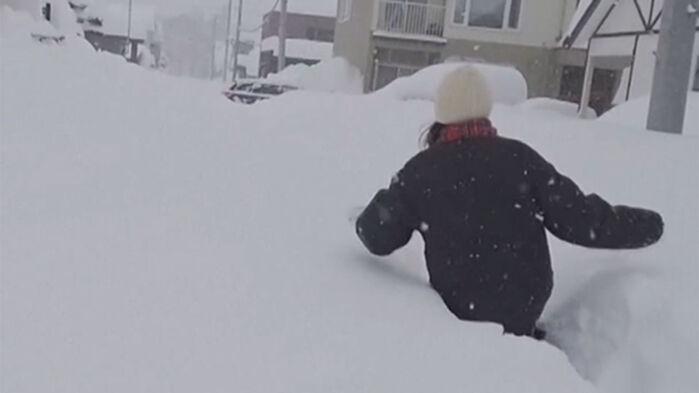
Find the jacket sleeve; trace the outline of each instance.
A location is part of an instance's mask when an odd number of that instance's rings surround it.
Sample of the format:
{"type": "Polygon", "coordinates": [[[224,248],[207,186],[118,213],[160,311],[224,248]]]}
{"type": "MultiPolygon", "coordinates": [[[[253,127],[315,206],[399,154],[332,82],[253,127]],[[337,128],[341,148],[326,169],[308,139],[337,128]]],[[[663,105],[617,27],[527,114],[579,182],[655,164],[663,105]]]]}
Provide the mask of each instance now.
{"type": "Polygon", "coordinates": [[[418,225],[416,217],[406,200],[404,189],[400,182],[394,181],[389,189],[380,190],[358,218],[356,222],[356,232],[361,241],[372,254],[383,256],[388,255],[407,244],[418,225]]]}
{"type": "Polygon", "coordinates": [[[565,241],[585,247],[608,249],[633,249],[647,247],[657,242],[663,234],[664,226],[662,218],[658,213],[648,210],[623,206],[612,206],[596,194],[585,195],[571,179],[557,172],[553,166],[532,150],[534,156],[532,160],[535,193],[546,228],[557,237],[565,241]]]}

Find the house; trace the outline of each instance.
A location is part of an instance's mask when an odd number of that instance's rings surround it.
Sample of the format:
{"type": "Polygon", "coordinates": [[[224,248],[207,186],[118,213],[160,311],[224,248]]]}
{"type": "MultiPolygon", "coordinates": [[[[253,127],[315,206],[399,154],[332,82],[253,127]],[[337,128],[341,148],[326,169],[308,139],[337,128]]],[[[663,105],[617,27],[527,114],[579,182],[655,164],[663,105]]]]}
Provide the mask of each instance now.
{"type": "MultiPolygon", "coordinates": [[[[398,77],[409,75],[429,65],[451,60],[481,62],[512,66],[518,69],[526,78],[530,97],[549,97],[580,103],[586,78],[586,66],[588,62],[588,43],[594,34],[594,50],[601,50],[602,39],[596,35],[613,31],[629,35],[630,44],[624,50],[633,48],[634,37],[624,24],[631,17],[638,18],[637,4],[654,3],[659,10],[660,0],[402,0],[338,0],[334,55],[346,58],[364,74],[366,92],[379,89],[398,77]],[[614,16],[606,18],[604,29],[595,33],[594,28],[604,20],[610,5],[618,3],[614,16]]],[[[599,113],[606,111],[613,105],[620,86],[628,81],[623,72],[630,64],[630,55],[622,54],[613,45],[609,56],[593,53],[595,67],[587,76],[589,105],[599,113]]],[[[652,22],[657,16],[657,11],[651,16],[644,17],[652,22]]],[[[638,93],[647,90],[638,83],[638,93]]]]}
{"type": "Polygon", "coordinates": [[[72,5],[78,17],[78,21],[82,26],[85,37],[97,50],[101,50],[127,57],[130,62],[141,63],[144,58],[153,58],[155,63],[158,63],[161,50],[160,27],[156,20],[154,6],[133,5],[130,16],[128,6],[117,4],[95,5],[87,5],[75,0],[72,5]]]}
{"type": "MultiPolygon", "coordinates": [[[[321,61],[332,57],[335,26],[335,18],[331,16],[315,15],[289,12],[287,16],[286,65],[301,64],[313,65],[321,61]]],[[[259,65],[259,76],[264,77],[277,71],[279,42],[278,34],[280,21],[280,11],[271,11],[264,16],[261,35],[261,47],[259,65]]]]}
{"type": "Polygon", "coordinates": [[[339,0],[334,53],[347,59],[365,74],[365,91],[380,89],[397,77],[411,74],[424,67],[447,60],[456,59],[514,66],[526,77],[531,96],[557,97],[560,92],[562,65],[584,66],[585,50],[562,48],[559,43],[576,9],[577,0],[540,0],[534,1],[512,0],[339,0]]]}
{"type": "MultiPolygon", "coordinates": [[[[657,48],[662,14],[663,0],[587,0],[578,10],[563,41],[563,46],[567,48],[582,48],[587,52],[586,67],[576,70],[579,79],[576,88],[580,93],[579,100],[582,108],[589,105],[594,106],[599,99],[600,91],[594,88],[595,79],[604,74],[610,78],[609,93],[604,95],[609,104],[616,104],[641,96],[649,94],[651,90],[655,64],[655,52],[657,48]]],[[[693,54],[692,74],[687,86],[699,91],[699,21],[696,33],[693,54]]]]}

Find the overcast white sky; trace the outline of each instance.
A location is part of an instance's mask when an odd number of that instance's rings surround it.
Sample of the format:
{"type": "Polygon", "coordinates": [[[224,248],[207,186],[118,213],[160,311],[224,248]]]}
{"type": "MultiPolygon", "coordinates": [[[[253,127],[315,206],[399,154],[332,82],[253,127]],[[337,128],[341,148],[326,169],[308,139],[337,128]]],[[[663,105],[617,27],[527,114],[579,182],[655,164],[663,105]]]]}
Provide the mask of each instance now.
{"type": "MultiPolygon", "coordinates": [[[[228,0],[133,0],[135,4],[153,5],[157,7],[160,13],[169,14],[198,8],[203,9],[214,9],[218,7],[227,7],[228,0]]],[[[335,15],[337,0],[288,0],[289,7],[289,11],[320,14],[327,15],[335,15]]],[[[253,25],[260,22],[257,21],[263,14],[271,9],[276,0],[243,0],[244,18],[249,20],[244,20],[243,25],[253,25]]],[[[100,0],[112,3],[128,4],[128,0],[100,0]]],[[[238,0],[233,0],[234,7],[237,6],[238,0]]]]}

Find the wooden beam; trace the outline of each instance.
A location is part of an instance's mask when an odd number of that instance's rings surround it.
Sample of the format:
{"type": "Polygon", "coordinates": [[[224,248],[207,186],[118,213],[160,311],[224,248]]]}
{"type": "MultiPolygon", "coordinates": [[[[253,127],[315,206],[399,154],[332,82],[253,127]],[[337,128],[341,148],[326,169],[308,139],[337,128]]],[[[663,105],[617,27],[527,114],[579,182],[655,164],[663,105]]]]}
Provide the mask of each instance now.
{"type": "MultiPolygon", "coordinates": [[[[626,37],[638,35],[651,35],[660,33],[660,29],[652,29],[654,30],[640,31],[630,31],[626,32],[608,33],[597,34],[592,38],[611,38],[626,37]]],[[[699,26],[696,27],[696,32],[699,32],[699,26]]]]}
{"type": "Polygon", "coordinates": [[[564,47],[569,48],[573,45],[579,36],[583,29],[597,9],[601,2],[601,0],[593,0],[593,2],[589,5],[580,21],[578,22],[570,36],[566,37],[564,41],[564,47]]]}
{"type": "Polygon", "coordinates": [[[612,3],[612,4],[601,21],[593,33],[592,37],[595,37],[606,22],[609,17],[618,4],[616,3],[612,3]]]}
{"type": "Polygon", "coordinates": [[[650,27],[646,30],[650,30],[654,29],[657,24],[660,20],[662,16],[662,11],[661,9],[658,13],[658,14],[653,20],[649,26],[650,27]]]}
{"type": "Polygon", "coordinates": [[[630,67],[628,85],[627,84],[626,101],[630,100],[630,95],[635,68],[636,59],[639,40],[640,39],[640,35],[636,35],[632,54],[632,62],[630,67]]]}
{"type": "MultiPolygon", "coordinates": [[[[638,14],[641,19],[643,25],[645,29],[648,29],[648,23],[649,23],[646,19],[637,0],[633,0],[635,7],[637,10],[638,14]]],[[[652,16],[653,15],[649,15],[649,21],[652,16]]]]}

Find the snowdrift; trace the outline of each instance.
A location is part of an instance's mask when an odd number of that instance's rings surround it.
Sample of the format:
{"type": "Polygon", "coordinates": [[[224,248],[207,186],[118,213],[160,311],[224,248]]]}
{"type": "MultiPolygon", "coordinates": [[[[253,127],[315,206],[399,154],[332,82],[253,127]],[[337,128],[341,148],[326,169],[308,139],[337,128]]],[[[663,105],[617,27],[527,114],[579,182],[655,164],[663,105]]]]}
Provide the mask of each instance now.
{"type": "Polygon", "coordinates": [[[600,122],[582,122],[498,105],[493,118],[503,134],[525,139],[588,189],[600,192],[612,201],[654,207],[666,216],[667,238],[656,248],[630,253],[594,252],[553,242],[557,288],[544,320],[556,346],[503,335],[497,325],[457,322],[427,285],[419,238],[404,250],[383,261],[367,255],[354,235],[352,217],[415,151],[421,125],[430,122],[430,103],[376,97],[298,92],[252,106],[233,105],[208,85],[164,76],[127,64],[117,57],[87,51],[80,43],[44,47],[24,35],[2,30],[0,84],[0,219],[2,392],[442,392],[696,392],[699,340],[690,327],[697,326],[698,224],[699,179],[692,173],[697,164],[697,140],[640,132],[618,132],[600,122]]]}
{"type": "MultiPolygon", "coordinates": [[[[644,129],[646,128],[647,116],[650,103],[650,96],[643,96],[620,105],[606,113],[599,120],[611,124],[624,125],[644,129]]],[[[688,92],[688,98],[687,109],[685,115],[684,133],[688,135],[699,135],[699,92],[688,92]]]]}
{"type": "Polygon", "coordinates": [[[434,97],[441,81],[448,73],[467,64],[474,66],[480,70],[486,78],[493,94],[494,101],[501,104],[512,105],[524,102],[527,98],[527,84],[522,74],[515,68],[490,64],[454,62],[434,65],[421,70],[410,76],[397,79],[382,89],[373,94],[383,98],[391,98],[401,100],[421,100],[434,101],[434,97]]]}
{"type": "Polygon", "coordinates": [[[363,79],[358,69],[354,67],[346,60],[342,58],[332,58],[311,66],[301,64],[291,65],[279,73],[275,74],[271,74],[266,78],[268,81],[296,86],[304,90],[331,93],[361,94],[363,90],[363,79]]]}
{"type": "MultiPolygon", "coordinates": [[[[568,118],[579,118],[579,104],[553,99],[539,97],[541,98],[535,98],[529,99],[520,105],[520,108],[526,111],[542,111],[551,116],[560,116],[568,118]]],[[[595,110],[591,108],[587,108],[584,118],[587,119],[595,119],[597,116],[595,110]]]]}

